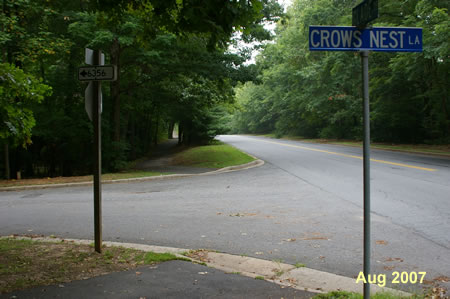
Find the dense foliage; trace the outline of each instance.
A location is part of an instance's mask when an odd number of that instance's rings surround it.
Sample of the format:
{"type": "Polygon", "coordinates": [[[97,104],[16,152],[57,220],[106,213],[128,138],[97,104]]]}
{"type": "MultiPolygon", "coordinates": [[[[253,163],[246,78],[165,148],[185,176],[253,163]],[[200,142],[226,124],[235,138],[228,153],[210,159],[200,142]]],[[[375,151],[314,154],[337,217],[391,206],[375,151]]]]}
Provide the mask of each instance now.
{"type": "Polygon", "coordinates": [[[65,1],[61,0],[3,0],[0,20],[1,106],[0,141],[4,158],[1,166],[13,175],[22,170],[22,176],[51,176],[89,173],[92,166],[92,125],[85,112],[84,93],[86,85],[77,81],[77,67],[84,65],[85,47],[102,50],[106,56],[106,64],[116,64],[119,70],[119,80],[103,84],[103,109],[102,134],[104,171],[120,169],[127,161],[141,156],[162,139],[170,137],[175,125],[179,128],[180,143],[204,142],[215,136],[221,126],[217,120],[223,116],[233,98],[233,88],[238,82],[252,79],[252,72],[242,64],[246,59],[245,55],[231,54],[226,51],[234,31],[240,31],[247,40],[267,38],[261,22],[275,18],[282,10],[275,0],[148,0],[144,1],[104,0],[65,1]]]}
{"type": "MultiPolygon", "coordinates": [[[[340,52],[309,52],[308,47],[308,25],[351,25],[351,12],[357,1],[351,0],[294,0],[285,18],[278,23],[275,43],[267,45],[257,59],[259,74],[258,80],[238,86],[236,92],[239,109],[234,115],[234,131],[245,133],[269,133],[274,132],[278,135],[288,134],[309,137],[361,139],[362,131],[361,65],[358,53],[340,52]]],[[[450,143],[449,63],[450,53],[450,21],[448,13],[450,2],[442,0],[379,0],[380,16],[373,26],[400,27],[423,27],[423,53],[372,53],[369,58],[372,137],[376,141],[422,143],[450,143]]]]}

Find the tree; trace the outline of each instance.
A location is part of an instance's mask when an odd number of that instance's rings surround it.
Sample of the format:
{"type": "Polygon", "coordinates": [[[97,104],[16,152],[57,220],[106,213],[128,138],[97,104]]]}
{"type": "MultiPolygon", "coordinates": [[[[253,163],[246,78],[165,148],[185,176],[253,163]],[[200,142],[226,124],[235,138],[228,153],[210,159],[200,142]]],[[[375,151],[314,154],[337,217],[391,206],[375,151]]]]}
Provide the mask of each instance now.
{"type": "Polygon", "coordinates": [[[0,66],[0,80],[2,84],[0,86],[0,118],[2,121],[0,124],[0,139],[5,143],[5,162],[6,178],[10,179],[9,159],[8,154],[9,150],[8,148],[10,144],[14,146],[20,145],[24,147],[31,143],[31,135],[32,129],[35,125],[35,119],[29,105],[34,102],[38,103],[42,101],[45,96],[50,94],[51,88],[35,78],[31,75],[25,73],[20,69],[12,65],[3,62],[0,66]]]}
{"type": "MultiPolygon", "coordinates": [[[[309,52],[308,47],[308,26],[313,25],[351,25],[351,11],[355,1],[320,0],[316,1],[296,0],[276,28],[275,43],[267,45],[257,58],[258,78],[253,85],[248,84],[237,90],[237,102],[243,103],[243,110],[239,110],[235,115],[236,130],[259,133],[293,134],[308,137],[360,139],[361,135],[361,100],[360,63],[358,54],[342,52],[309,52]]],[[[423,27],[423,53],[372,53],[370,57],[372,139],[376,141],[448,143],[450,138],[448,86],[449,60],[449,27],[448,1],[415,0],[411,1],[380,1],[380,16],[374,25],[386,26],[423,27]]]]}
{"type": "Polygon", "coordinates": [[[29,108],[33,113],[36,124],[33,129],[31,138],[33,142],[26,150],[16,149],[14,160],[26,161],[23,171],[27,176],[48,176],[82,174],[89,172],[92,166],[91,155],[91,135],[92,125],[85,114],[83,92],[85,85],[78,82],[75,75],[77,67],[84,62],[84,47],[102,49],[106,56],[106,63],[117,64],[120,79],[110,84],[103,84],[103,120],[102,124],[103,162],[104,170],[118,170],[130,159],[134,159],[148,152],[149,148],[168,136],[167,132],[178,122],[184,132],[181,142],[203,142],[213,136],[221,127],[216,121],[222,115],[217,106],[226,105],[232,100],[233,86],[239,81],[246,81],[253,73],[243,66],[244,56],[226,53],[226,47],[234,31],[242,31],[248,37],[265,35],[260,26],[263,20],[275,17],[276,0],[265,0],[201,1],[197,0],[91,1],[4,0],[1,24],[0,43],[2,47],[2,62],[8,61],[52,88],[52,95],[46,95],[39,104],[31,103],[29,108]],[[87,158],[79,159],[80,155],[87,158]]]}

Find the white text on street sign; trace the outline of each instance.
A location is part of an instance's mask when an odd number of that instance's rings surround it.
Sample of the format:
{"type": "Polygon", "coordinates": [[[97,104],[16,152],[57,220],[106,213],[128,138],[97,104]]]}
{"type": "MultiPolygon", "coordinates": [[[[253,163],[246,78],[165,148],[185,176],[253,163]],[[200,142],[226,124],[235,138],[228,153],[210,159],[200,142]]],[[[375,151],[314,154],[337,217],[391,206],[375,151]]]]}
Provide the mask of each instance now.
{"type": "Polygon", "coordinates": [[[78,73],[78,79],[81,81],[115,81],[117,78],[117,69],[115,65],[109,65],[105,66],[98,66],[80,67],[78,73]]]}
{"type": "Polygon", "coordinates": [[[312,51],[373,51],[396,52],[422,52],[422,28],[385,27],[377,27],[361,30],[356,27],[322,26],[309,26],[309,49],[312,51]]]}

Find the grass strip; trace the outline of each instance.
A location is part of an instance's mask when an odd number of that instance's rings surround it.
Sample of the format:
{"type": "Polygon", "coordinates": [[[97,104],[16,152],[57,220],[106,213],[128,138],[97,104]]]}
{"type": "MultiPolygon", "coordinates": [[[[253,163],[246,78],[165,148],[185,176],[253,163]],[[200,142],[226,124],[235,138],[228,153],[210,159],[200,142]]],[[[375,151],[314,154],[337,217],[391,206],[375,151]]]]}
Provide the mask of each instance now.
{"type": "MultiPolygon", "coordinates": [[[[178,166],[183,166],[207,168],[215,169],[220,168],[244,164],[255,160],[256,159],[229,145],[224,144],[216,140],[213,144],[202,146],[192,147],[176,154],[172,160],[171,165],[178,166]]],[[[14,180],[0,180],[0,187],[11,187],[39,185],[90,182],[94,181],[92,175],[81,176],[46,178],[14,180]]],[[[102,174],[102,181],[147,177],[165,175],[169,175],[173,173],[167,173],[133,170],[126,170],[121,172],[102,174]]]]}
{"type": "Polygon", "coordinates": [[[179,165],[195,167],[210,168],[221,168],[231,166],[239,165],[251,162],[256,159],[227,144],[220,143],[211,145],[201,146],[191,148],[176,154],[173,159],[173,165],[179,165]]]}
{"type": "MultiPolygon", "coordinates": [[[[344,291],[334,291],[324,294],[320,294],[313,297],[313,299],[363,299],[363,295],[362,294],[344,291]]],[[[414,298],[418,299],[421,298],[425,298],[422,296],[414,295],[411,297],[404,297],[388,292],[378,292],[370,295],[371,298],[376,299],[385,299],[414,298]]]]}
{"type": "Polygon", "coordinates": [[[113,272],[129,270],[141,265],[158,263],[173,260],[187,260],[168,253],[161,254],[120,247],[104,247],[102,254],[97,253],[92,246],[76,244],[72,242],[63,241],[56,243],[27,240],[19,240],[11,238],[0,239],[0,293],[4,293],[39,286],[65,283],[75,280],[85,279],[113,272]]]}

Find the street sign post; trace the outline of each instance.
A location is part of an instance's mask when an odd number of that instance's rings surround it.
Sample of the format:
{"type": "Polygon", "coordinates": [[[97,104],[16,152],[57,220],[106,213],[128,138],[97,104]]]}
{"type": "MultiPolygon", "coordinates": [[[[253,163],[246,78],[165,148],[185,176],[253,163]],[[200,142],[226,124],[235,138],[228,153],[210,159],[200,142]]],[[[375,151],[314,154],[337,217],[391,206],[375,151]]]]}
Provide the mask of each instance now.
{"type": "Polygon", "coordinates": [[[370,298],[370,282],[368,284],[370,272],[370,249],[371,245],[370,236],[370,148],[369,71],[368,62],[368,58],[370,51],[390,52],[422,52],[422,28],[386,28],[382,27],[370,28],[365,28],[367,23],[378,17],[378,4],[377,0],[367,0],[362,3],[353,9],[353,24],[358,26],[347,27],[327,26],[309,26],[309,47],[310,51],[359,51],[361,57],[363,90],[363,124],[364,128],[363,157],[363,182],[364,186],[363,195],[364,222],[363,225],[364,237],[363,271],[366,281],[364,284],[364,299],[370,298]]]}
{"type": "Polygon", "coordinates": [[[366,0],[361,3],[352,9],[352,25],[361,28],[365,27],[368,23],[378,18],[378,0],[366,0]]]}
{"type": "Polygon", "coordinates": [[[346,26],[309,26],[309,49],[312,51],[369,51],[392,52],[422,52],[422,28],[384,27],[377,27],[360,30],[356,27],[346,26]]]}
{"type": "Polygon", "coordinates": [[[81,81],[90,81],[85,91],[85,108],[88,115],[94,126],[94,180],[94,228],[95,250],[100,254],[102,249],[102,224],[101,187],[101,123],[102,101],[101,81],[113,81],[117,79],[117,69],[115,65],[104,66],[104,54],[99,50],[93,50],[86,48],[85,53],[86,55],[85,60],[86,64],[93,65],[88,67],[80,67],[78,70],[78,79],[81,81]]]}
{"type": "Polygon", "coordinates": [[[109,65],[105,66],[97,66],[83,67],[79,67],[78,74],[78,79],[81,81],[115,81],[117,78],[117,70],[116,66],[112,65],[109,65]]]}
{"type": "Polygon", "coordinates": [[[363,84],[362,88],[363,96],[363,128],[364,132],[363,147],[363,223],[363,271],[366,281],[364,284],[363,291],[364,299],[370,299],[370,285],[369,281],[370,269],[370,253],[371,243],[370,222],[371,224],[370,215],[371,208],[370,207],[370,112],[369,89],[369,66],[368,61],[369,51],[361,51],[362,78],[363,84]]]}
{"type": "MultiPolygon", "coordinates": [[[[364,299],[370,299],[370,283],[368,283],[371,269],[370,253],[371,243],[370,222],[371,224],[370,215],[371,208],[370,205],[370,113],[369,90],[369,68],[368,66],[369,48],[373,50],[382,49],[397,49],[398,44],[400,44],[400,49],[403,49],[403,36],[400,32],[400,41],[398,42],[395,38],[399,33],[392,31],[389,34],[390,42],[386,41],[385,31],[378,31],[372,29],[362,31],[361,36],[361,47],[365,44],[364,49],[360,52],[362,71],[362,78],[363,84],[362,88],[363,100],[363,128],[364,132],[363,149],[363,245],[363,271],[366,281],[363,288],[363,293],[364,299]],[[376,32],[376,38],[374,38],[375,34],[372,34],[372,31],[376,32]],[[367,38],[367,32],[369,32],[369,38],[367,38]],[[372,47],[377,40],[376,46],[372,47]]],[[[358,29],[366,29],[368,23],[378,17],[378,0],[364,0],[363,2],[352,9],[352,25],[358,27],[358,29]]],[[[354,31],[355,36],[358,31],[354,31]]],[[[422,47],[420,40],[420,50],[422,47]]],[[[420,31],[420,37],[422,36],[420,31]]]]}

